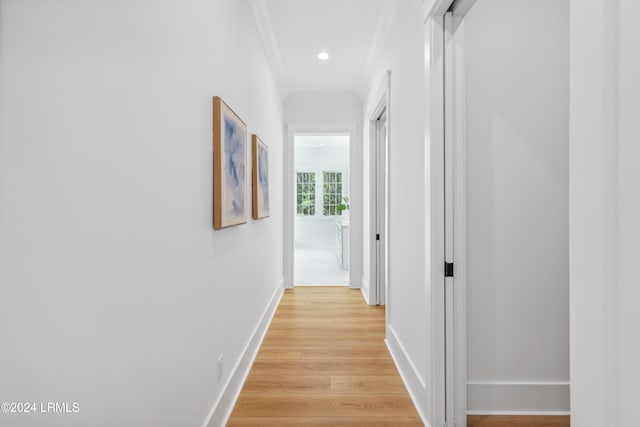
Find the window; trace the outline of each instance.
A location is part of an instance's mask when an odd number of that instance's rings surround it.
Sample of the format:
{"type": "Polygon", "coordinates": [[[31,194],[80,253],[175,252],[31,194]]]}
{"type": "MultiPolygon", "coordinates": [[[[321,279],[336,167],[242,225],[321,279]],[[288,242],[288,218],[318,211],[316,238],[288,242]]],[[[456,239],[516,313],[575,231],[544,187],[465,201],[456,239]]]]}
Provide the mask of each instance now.
{"type": "Polygon", "coordinates": [[[336,208],[342,201],[342,172],[323,172],[323,215],[327,216],[338,215],[336,208]]]}
{"type": "Polygon", "coordinates": [[[315,216],[316,207],[315,198],[316,176],[315,172],[297,172],[297,215],[302,216],[315,216]]]}

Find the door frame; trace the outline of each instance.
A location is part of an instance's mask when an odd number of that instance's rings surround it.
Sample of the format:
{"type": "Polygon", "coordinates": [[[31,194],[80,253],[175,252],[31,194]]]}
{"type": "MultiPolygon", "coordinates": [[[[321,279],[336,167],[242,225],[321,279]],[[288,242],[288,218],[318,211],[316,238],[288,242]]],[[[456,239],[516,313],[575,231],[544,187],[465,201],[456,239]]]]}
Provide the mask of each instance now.
{"type": "Polygon", "coordinates": [[[425,93],[427,106],[425,163],[430,167],[426,189],[426,210],[431,231],[427,251],[430,255],[426,298],[426,306],[431,308],[430,328],[427,328],[427,340],[433,350],[429,366],[432,380],[431,388],[427,390],[427,400],[431,405],[431,425],[466,427],[466,229],[464,161],[465,157],[464,88],[463,62],[464,58],[464,17],[477,0],[422,0],[424,22],[426,87],[425,93]],[[454,277],[445,278],[444,263],[454,261],[454,277]],[[447,33],[448,28],[456,29],[447,33]]]}
{"type": "Polygon", "coordinates": [[[367,117],[369,121],[369,212],[376,215],[369,215],[369,230],[367,230],[369,237],[369,274],[370,282],[364,291],[367,302],[371,305],[388,305],[385,314],[388,320],[390,309],[388,287],[389,243],[390,237],[388,232],[389,216],[388,202],[389,198],[389,168],[390,120],[391,115],[390,107],[391,71],[387,69],[375,95],[375,107],[367,113],[367,117]],[[378,121],[383,112],[386,114],[386,120],[385,141],[382,153],[383,153],[384,170],[381,175],[378,165],[379,155],[378,121]],[[381,198],[380,191],[375,185],[380,179],[383,185],[381,198]],[[382,218],[382,224],[379,229],[378,218],[382,218]],[[380,241],[375,237],[380,234],[380,241]],[[378,265],[381,258],[383,265],[378,265]],[[379,258],[378,251],[382,254],[379,258]]]}
{"type": "MultiPolygon", "coordinates": [[[[287,123],[284,127],[284,139],[283,210],[283,252],[284,288],[289,289],[294,288],[295,221],[296,217],[294,199],[296,190],[295,186],[294,141],[295,136],[304,135],[321,135],[325,136],[338,135],[349,135],[349,158],[350,218],[354,219],[353,224],[361,224],[362,211],[361,182],[362,169],[360,136],[357,123],[324,123],[320,124],[308,123],[287,123]]],[[[362,246],[360,230],[361,226],[350,226],[349,265],[349,287],[359,289],[361,285],[362,246]]]]}
{"type": "MultiPolygon", "coordinates": [[[[464,15],[457,15],[455,10],[445,15],[445,52],[450,54],[445,54],[445,176],[446,224],[450,224],[446,236],[446,254],[451,260],[455,260],[454,269],[454,277],[450,278],[447,291],[450,300],[448,317],[453,324],[448,328],[449,339],[452,349],[452,354],[447,356],[447,364],[451,366],[448,373],[454,386],[446,399],[453,402],[448,409],[448,413],[459,426],[466,426],[467,350],[466,322],[467,306],[467,286],[466,255],[467,251],[466,208],[466,149],[464,49],[464,15]]],[[[466,2],[470,8],[472,3],[466,2]]]]}

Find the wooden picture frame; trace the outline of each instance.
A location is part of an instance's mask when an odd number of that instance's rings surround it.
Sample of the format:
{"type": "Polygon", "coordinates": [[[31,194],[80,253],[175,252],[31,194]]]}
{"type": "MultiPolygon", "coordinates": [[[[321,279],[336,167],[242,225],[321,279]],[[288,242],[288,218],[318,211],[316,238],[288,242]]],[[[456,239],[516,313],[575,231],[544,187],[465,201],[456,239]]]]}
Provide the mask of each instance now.
{"type": "Polygon", "coordinates": [[[213,100],[213,223],[215,231],[230,226],[248,222],[248,209],[247,200],[248,196],[247,175],[247,126],[239,117],[221,98],[216,96],[213,100]]]}
{"type": "Polygon", "coordinates": [[[252,215],[254,219],[264,218],[270,216],[269,203],[269,183],[270,179],[269,170],[269,151],[268,147],[255,133],[252,137],[252,193],[252,215]]]}

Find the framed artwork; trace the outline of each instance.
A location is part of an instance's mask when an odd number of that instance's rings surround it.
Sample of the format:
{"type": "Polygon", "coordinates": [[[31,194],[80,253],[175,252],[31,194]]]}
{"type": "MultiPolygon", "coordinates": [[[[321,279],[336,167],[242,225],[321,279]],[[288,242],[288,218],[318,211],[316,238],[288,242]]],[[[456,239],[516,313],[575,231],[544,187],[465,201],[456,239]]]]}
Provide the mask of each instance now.
{"type": "Polygon", "coordinates": [[[269,151],[267,145],[263,143],[257,135],[252,135],[252,166],[253,210],[252,214],[254,219],[264,218],[270,216],[269,209],[269,151]]]}
{"type": "Polygon", "coordinates": [[[225,227],[248,222],[247,187],[247,126],[224,102],[220,97],[213,97],[213,106],[214,141],[213,154],[213,199],[214,203],[213,218],[214,229],[218,230],[225,227]]]}

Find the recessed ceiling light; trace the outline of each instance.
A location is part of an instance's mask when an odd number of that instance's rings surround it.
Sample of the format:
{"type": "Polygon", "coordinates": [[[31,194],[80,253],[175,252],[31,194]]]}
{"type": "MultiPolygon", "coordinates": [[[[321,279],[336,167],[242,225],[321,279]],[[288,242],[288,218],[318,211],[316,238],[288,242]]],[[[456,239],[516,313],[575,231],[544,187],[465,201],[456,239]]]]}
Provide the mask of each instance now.
{"type": "Polygon", "coordinates": [[[328,60],[330,56],[329,55],[326,51],[321,51],[317,56],[320,60],[324,61],[328,60]]]}

